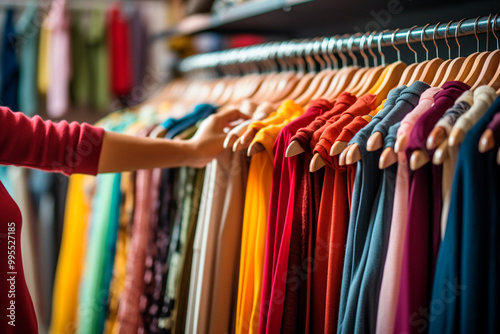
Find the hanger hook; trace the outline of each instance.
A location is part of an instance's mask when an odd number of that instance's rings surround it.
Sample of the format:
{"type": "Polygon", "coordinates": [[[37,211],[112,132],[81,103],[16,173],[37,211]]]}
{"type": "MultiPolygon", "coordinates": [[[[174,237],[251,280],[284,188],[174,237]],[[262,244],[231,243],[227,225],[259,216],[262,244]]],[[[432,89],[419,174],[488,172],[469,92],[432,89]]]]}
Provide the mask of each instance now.
{"type": "Polygon", "coordinates": [[[497,13],[494,18],[494,21],[492,27],[492,32],[497,42],[497,49],[500,49],[499,44],[499,39],[495,32],[497,24],[498,13],[497,13]]]}
{"type": "Polygon", "coordinates": [[[332,62],[329,56],[328,55],[328,47],[329,41],[328,37],[323,37],[323,39],[321,43],[321,53],[326,64],[326,68],[332,69],[332,62]]]}
{"type": "Polygon", "coordinates": [[[360,37],[360,42],[359,49],[360,53],[364,60],[364,67],[369,67],[369,61],[368,57],[365,52],[364,49],[365,42],[367,38],[367,34],[370,34],[368,33],[364,34],[360,37]]]}
{"type": "MultiPolygon", "coordinates": [[[[457,23],[457,26],[455,30],[455,39],[458,46],[458,57],[460,57],[461,53],[461,48],[460,44],[458,40],[458,36],[460,28],[462,23],[465,19],[465,18],[461,20],[457,23]]],[[[451,56],[450,57],[451,59],[451,56]]]]}
{"type": "Polygon", "coordinates": [[[477,52],[480,52],[480,41],[477,34],[477,29],[479,18],[479,16],[478,16],[475,21],[474,24],[474,34],[477,41],[477,52]]]}
{"type": "Polygon", "coordinates": [[[322,57],[321,58],[320,53],[321,43],[320,38],[315,38],[311,41],[307,41],[310,43],[313,43],[314,58],[320,66],[320,70],[324,70],[326,68],[326,64],[322,57]]]}
{"type": "Polygon", "coordinates": [[[338,69],[339,68],[338,63],[338,61],[334,54],[337,42],[337,41],[336,37],[330,37],[329,40],[329,50],[328,54],[333,63],[334,69],[338,69]]]}
{"type": "Polygon", "coordinates": [[[378,31],[372,31],[368,37],[368,50],[371,56],[373,57],[374,65],[376,68],[378,65],[378,60],[376,54],[373,52],[372,47],[372,43],[373,39],[377,32],[378,31]]]}
{"type": "Polygon", "coordinates": [[[418,63],[417,54],[417,52],[410,46],[409,42],[409,38],[413,29],[414,29],[418,26],[416,25],[415,25],[409,29],[406,36],[406,43],[409,49],[414,53],[415,59],[415,63],[418,63]]]}
{"type": "MultiPolygon", "coordinates": [[[[441,22],[438,22],[435,26],[433,32],[432,38],[433,40],[433,44],[435,45],[436,53],[436,58],[439,58],[439,52],[435,37],[436,33],[437,30],[441,22]]],[[[446,32],[445,35],[446,37],[446,32]]]]}
{"type": "Polygon", "coordinates": [[[352,52],[352,48],[354,41],[354,37],[360,35],[360,33],[356,33],[356,34],[350,36],[348,40],[348,53],[350,56],[353,62],[353,66],[358,66],[358,61],[356,55],[352,52]]]}
{"type": "Polygon", "coordinates": [[[381,56],[381,61],[383,66],[385,66],[385,56],[383,52],[381,50],[381,42],[383,38],[383,34],[388,31],[390,31],[387,29],[383,31],[379,34],[378,43],[378,51],[381,56]]]}
{"type": "Polygon", "coordinates": [[[422,29],[421,36],[421,43],[423,48],[425,49],[426,53],[426,60],[429,60],[429,51],[425,45],[424,41],[425,33],[426,28],[431,24],[427,23],[422,29]]]}
{"type": "Polygon", "coordinates": [[[346,57],[342,51],[344,39],[342,38],[338,38],[337,41],[336,46],[337,44],[337,52],[342,61],[342,67],[345,67],[347,62],[347,58],[346,57]]]}
{"type": "Polygon", "coordinates": [[[488,17],[486,29],[486,51],[490,50],[489,49],[489,26],[492,14],[490,13],[488,17]]]}
{"type": "Polygon", "coordinates": [[[394,42],[395,38],[395,37],[397,33],[400,29],[401,28],[397,28],[393,33],[391,37],[391,42],[392,46],[397,52],[397,57],[398,61],[402,60],[400,58],[400,50],[396,47],[394,42]]]}

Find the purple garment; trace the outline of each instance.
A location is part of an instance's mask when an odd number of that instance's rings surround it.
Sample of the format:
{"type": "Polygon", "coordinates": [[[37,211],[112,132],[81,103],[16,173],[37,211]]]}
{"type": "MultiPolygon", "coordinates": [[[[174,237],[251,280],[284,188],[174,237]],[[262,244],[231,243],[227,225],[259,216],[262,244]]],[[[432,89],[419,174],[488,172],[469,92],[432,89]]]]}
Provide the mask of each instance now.
{"type": "Polygon", "coordinates": [[[487,130],[488,129],[492,130],[495,143],[495,147],[499,145],[500,143],[500,113],[497,113],[490,122],[487,126],[487,130]]]}
{"type": "MultiPolygon", "coordinates": [[[[419,169],[410,173],[410,189],[408,207],[408,218],[401,279],[395,325],[395,333],[421,333],[422,324],[420,322],[422,316],[421,312],[428,312],[434,270],[441,238],[440,233],[441,209],[442,166],[433,165],[429,162],[419,169]]],[[[426,140],[434,126],[447,110],[454,105],[456,99],[470,87],[462,82],[452,81],[444,84],[441,91],[435,95],[433,104],[417,121],[410,135],[405,153],[409,162],[414,150],[425,150],[431,158],[433,151],[426,150],[426,140]]]]}

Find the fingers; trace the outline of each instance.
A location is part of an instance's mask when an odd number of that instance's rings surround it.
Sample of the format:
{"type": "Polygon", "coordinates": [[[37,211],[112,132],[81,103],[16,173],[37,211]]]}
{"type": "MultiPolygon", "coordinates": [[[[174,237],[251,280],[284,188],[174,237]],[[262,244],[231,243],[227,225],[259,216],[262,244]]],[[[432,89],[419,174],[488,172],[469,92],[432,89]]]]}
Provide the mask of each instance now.
{"type": "Polygon", "coordinates": [[[238,109],[229,109],[231,110],[224,111],[215,115],[216,117],[220,119],[224,126],[228,125],[233,122],[237,120],[243,119],[246,120],[251,118],[247,115],[243,113],[238,109]]]}

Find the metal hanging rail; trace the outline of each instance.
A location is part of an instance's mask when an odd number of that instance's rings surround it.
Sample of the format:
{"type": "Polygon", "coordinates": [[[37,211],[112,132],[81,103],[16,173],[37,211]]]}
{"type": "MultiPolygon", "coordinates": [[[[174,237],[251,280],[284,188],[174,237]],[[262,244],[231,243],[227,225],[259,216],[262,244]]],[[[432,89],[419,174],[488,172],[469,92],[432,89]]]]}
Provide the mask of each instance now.
{"type": "MultiPolygon", "coordinates": [[[[361,44],[363,48],[367,50],[366,35],[356,34],[339,37],[323,37],[312,39],[296,40],[281,42],[272,42],[246,47],[226,50],[202,54],[189,57],[180,62],[179,66],[180,72],[188,72],[250,62],[255,62],[272,57],[287,57],[293,54],[309,54],[325,48],[330,52],[336,53],[340,50],[341,52],[349,50],[358,51],[361,44]]],[[[500,30],[500,18],[498,14],[494,16],[484,16],[476,18],[435,24],[418,27],[399,29],[392,31],[386,30],[382,32],[372,32],[373,43],[370,48],[377,46],[387,46],[435,40],[447,38],[459,37],[485,33],[489,31],[500,30]]]]}

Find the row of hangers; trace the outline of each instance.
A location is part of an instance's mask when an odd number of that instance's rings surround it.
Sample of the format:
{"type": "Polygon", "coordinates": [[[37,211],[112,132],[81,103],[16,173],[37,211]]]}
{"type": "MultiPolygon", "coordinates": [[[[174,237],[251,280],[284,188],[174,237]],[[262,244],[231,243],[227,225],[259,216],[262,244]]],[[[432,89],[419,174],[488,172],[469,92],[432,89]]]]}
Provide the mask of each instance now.
{"type": "MultiPolygon", "coordinates": [[[[448,47],[449,56],[447,60],[440,58],[436,41],[440,23],[436,24],[432,31],[432,39],[436,49],[436,58],[429,60],[429,52],[423,41],[429,24],[421,29],[420,42],[426,51],[426,61],[418,62],[417,53],[410,45],[410,38],[416,25],[404,33],[406,45],[415,54],[415,63],[407,65],[400,60],[400,51],[396,46],[395,40],[400,30],[349,35],[272,43],[192,57],[183,63],[188,69],[193,64],[202,70],[190,70],[190,77],[174,81],[148,103],[158,105],[165,101],[171,101],[170,110],[185,110],[186,106],[203,101],[227,108],[238,108],[244,113],[266,115],[278,108],[282,101],[291,99],[304,108],[311,101],[318,98],[332,100],[345,90],[359,97],[366,93],[376,94],[378,106],[387,96],[390,90],[401,85],[409,85],[417,80],[425,82],[436,88],[448,81],[456,80],[464,82],[474,89],[482,85],[488,85],[500,91],[500,51],[498,47],[497,26],[498,13],[494,18],[491,29],[497,41],[497,51],[480,51],[478,33],[479,17],[474,20],[474,32],[477,42],[477,51],[467,57],[460,57],[459,35],[465,18],[456,23],[454,36],[458,49],[458,57],[451,59],[448,33],[454,21],[447,23],[443,36],[448,47]],[[383,38],[390,34],[391,45],[397,52],[397,62],[385,64],[385,56],[381,50],[383,38]],[[357,58],[353,51],[354,38],[359,39],[359,53],[364,60],[364,66],[359,66],[357,58]],[[380,64],[372,45],[376,38],[380,64]],[[369,66],[370,62],[365,50],[371,55],[373,66],[369,66]],[[349,66],[344,49],[352,60],[349,66]],[[223,75],[213,80],[214,74],[223,75]]],[[[442,163],[447,157],[447,145],[459,145],[465,135],[458,131],[452,132],[447,139],[444,130],[437,128],[429,137],[427,145],[430,150],[437,147],[433,163],[442,163]]],[[[230,132],[224,146],[239,150],[246,149],[249,156],[261,151],[265,148],[258,143],[251,144],[256,131],[242,126],[237,132],[230,132]]],[[[361,159],[359,147],[355,144],[348,147],[346,142],[337,142],[332,148],[331,155],[339,155],[339,164],[353,164],[361,159]]],[[[399,138],[394,149],[387,149],[381,154],[380,168],[386,168],[397,161],[397,153],[405,149],[407,138],[399,138]]],[[[410,160],[410,167],[415,171],[430,160],[425,151],[415,151],[410,160]]],[[[369,138],[367,151],[375,151],[383,146],[383,137],[378,132],[369,138]]],[[[298,142],[292,142],[285,153],[288,158],[305,151],[298,142]]],[[[314,172],[325,165],[320,156],[316,154],[311,161],[310,171],[314,172]]],[[[491,13],[486,22],[487,45],[491,20],[491,13]]]]}

